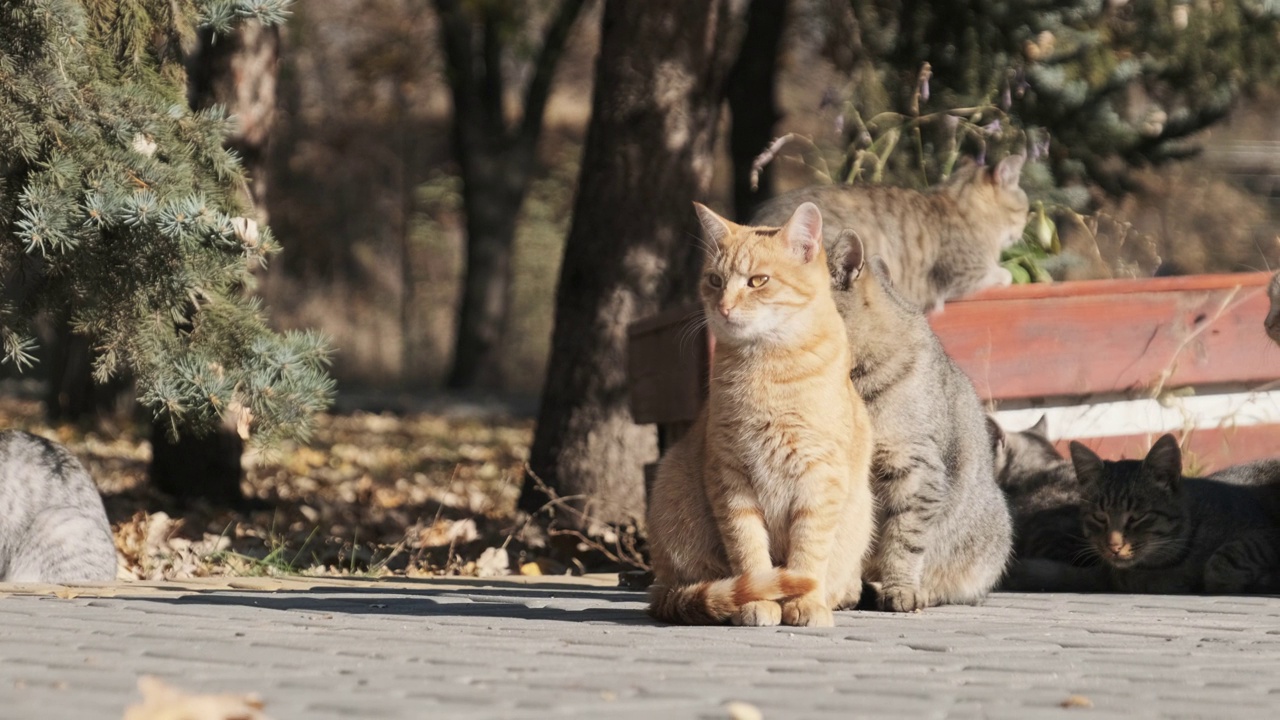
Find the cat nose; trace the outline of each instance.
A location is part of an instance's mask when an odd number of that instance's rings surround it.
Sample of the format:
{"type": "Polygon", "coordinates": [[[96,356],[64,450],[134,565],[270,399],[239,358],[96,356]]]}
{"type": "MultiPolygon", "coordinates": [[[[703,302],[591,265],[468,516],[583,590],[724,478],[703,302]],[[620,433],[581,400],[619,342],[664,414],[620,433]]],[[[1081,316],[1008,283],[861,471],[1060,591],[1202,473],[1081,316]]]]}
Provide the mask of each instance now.
{"type": "Polygon", "coordinates": [[[721,315],[726,319],[728,319],[734,307],[722,304],[718,308],[721,315]]]}

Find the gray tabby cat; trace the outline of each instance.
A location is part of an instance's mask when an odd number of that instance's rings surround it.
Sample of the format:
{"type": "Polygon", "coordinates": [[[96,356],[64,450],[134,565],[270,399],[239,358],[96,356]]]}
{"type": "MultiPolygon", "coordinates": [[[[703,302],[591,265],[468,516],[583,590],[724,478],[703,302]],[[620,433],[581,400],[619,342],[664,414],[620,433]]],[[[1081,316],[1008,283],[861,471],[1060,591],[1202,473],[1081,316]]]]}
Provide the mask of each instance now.
{"type": "Polygon", "coordinates": [[[1008,507],[993,478],[991,447],[979,399],[970,381],[949,359],[920,309],[896,293],[885,264],[875,257],[869,278],[863,271],[863,248],[855,232],[846,232],[833,249],[833,287],[837,306],[846,324],[855,362],[851,376],[870,413],[875,445],[872,461],[872,484],[877,503],[877,537],[863,576],[877,590],[877,606],[890,611],[911,611],[946,603],[976,603],[982,600],[1003,574],[1010,551],[1011,529],[1008,507]]]}
{"type": "Polygon", "coordinates": [[[1009,285],[1012,275],[998,264],[1001,251],[1021,237],[1029,212],[1028,198],[1018,183],[1025,156],[1008,156],[991,170],[964,159],[947,181],[925,192],[895,187],[868,185],[831,185],[806,187],[782,195],[762,205],[749,224],[775,227],[781,225],[802,202],[815,202],[824,217],[824,243],[830,251],[843,229],[855,230],[864,244],[867,257],[882,256],[898,292],[913,304],[924,309],[940,309],[945,302],[993,285],[1009,285]]]}
{"type": "Polygon", "coordinates": [[[1280,344],[1280,271],[1272,276],[1268,286],[1268,293],[1270,304],[1269,311],[1264,321],[1264,327],[1268,335],[1275,343],[1280,344]]]}
{"type": "Polygon", "coordinates": [[[1081,528],[1080,509],[1081,495],[1071,462],[1062,457],[1047,436],[1046,416],[1030,428],[1019,432],[1005,432],[994,419],[988,417],[988,426],[992,439],[995,458],[995,477],[1009,504],[1014,524],[1014,558],[1019,559],[1035,557],[1082,566],[1097,565],[1097,557],[1088,551],[1081,528]]]}
{"type": "Polygon", "coordinates": [[[1216,475],[1219,480],[1182,477],[1180,449],[1174,436],[1165,434],[1152,447],[1144,460],[1105,461],[1080,443],[1071,443],[1072,460],[1082,492],[1082,528],[1089,544],[1104,564],[1089,569],[1034,558],[1016,564],[1005,584],[1007,589],[1088,592],[1177,593],[1272,593],[1280,591],[1280,524],[1276,512],[1280,485],[1267,482],[1267,463],[1233,468],[1216,475]],[[1219,481],[1230,478],[1242,484],[1219,481]]]}
{"type": "Polygon", "coordinates": [[[0,431],[0,581],[62,583],[115,580],[117,564],[114,542],[100,495],[85,468],[63,446],[22,431],[0,431]]]}

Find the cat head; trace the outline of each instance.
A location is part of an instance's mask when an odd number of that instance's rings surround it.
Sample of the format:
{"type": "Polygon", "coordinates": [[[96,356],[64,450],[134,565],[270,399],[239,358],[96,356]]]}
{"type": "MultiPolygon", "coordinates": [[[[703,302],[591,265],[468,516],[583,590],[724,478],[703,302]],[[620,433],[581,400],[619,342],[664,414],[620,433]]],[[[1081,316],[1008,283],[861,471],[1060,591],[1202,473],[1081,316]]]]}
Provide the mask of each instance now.
{"type": "Polygon", "coordinates": [[[701,204],[693,203],[702,225],[707,252],[699,288],[699,292],[710,328],[718,340],[736,343],[773,340],[782,341],[805,328],[804,314],[818,297],[830,292],[825,250],[822,244],[822,217],[816,205],[807,201],[798,207],[781,228],[741,226],[723,218],[701,204]]]}
{"type": "Polygon", "coordinates": [[[1181,500],[1181,454],[1176,438],[1165,433],[1152,447],[1144,460],[1104,461],[1082,444],[1073,441],[1070,446],[1071,457],[1082,492],[1081,516],[1085,538],[1102,560],[1120,569],[1157,560],[1178,552],[1183,518],[1181,500]]]}
{"type": "Polygon", "coordinates": [[[1021,171],[1026,159],[1025,155],[1010,155],[991,168],[982,167],[967,158],[961,160],[946,182],[940,186],[939,191],[951,196],[963,212],[994,230],[993,240],[1001,250],[1020,240],[1028,218],[1030,207],[1028,197],[1019,184],[1021,171]]]}
{"type": "Polygon", "coordinates": [[[1047,433],[1047,416],[1043,415],[1031,428],[1017,432],[1006,432],[992,417],[987,416],[987,427],[993,450],[995,476],[999,485],[1005,487],[1016,484],[1020,480],[1029,478],[1049,468],[1059,465],[1064,459],[1049,439],[1047,433]]]}
{"type": "Polygon", "coordinates": [[[1280,271],[1272,276],[1268,288],[1268,294],[1270,302],[1270,308],[1264,322],[1264,326],[1268,335],[1275,343],[1280,344],[1280,271]]]}

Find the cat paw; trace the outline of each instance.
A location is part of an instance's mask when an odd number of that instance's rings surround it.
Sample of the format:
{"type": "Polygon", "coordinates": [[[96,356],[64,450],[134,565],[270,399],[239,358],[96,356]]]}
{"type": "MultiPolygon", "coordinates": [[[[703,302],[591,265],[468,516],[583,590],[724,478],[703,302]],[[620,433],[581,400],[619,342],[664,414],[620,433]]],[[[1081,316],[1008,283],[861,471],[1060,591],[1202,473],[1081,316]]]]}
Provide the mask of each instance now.
{"type": "Polygon", "coordinates": [[[882,587],[877,598],[877,608],[883,611],[898,612],[912,612],[921,610],[929,606],[927,595],[921,588],[901,585],[882,587]]]}
{"type": "Polygon", "coordinates": [[[736,612],[731,617],[732,624],[739,626],[752,626],[761,627],[776,626],[780,624],[782,619],[782,609],[778,602],[765,600],[746,603],[736,612]]]}
{"type": "Polygon", "coordinates": [[[863,594],[863,583],[859,580],[851,584],[849,588],[841,595],[837,595],[832,597],[831,607],[835,610],[849,610],[854,609],[858,606],[863,594]]]}
{"type": "Polygon", "coordinates": [[[821,627],[834,627],[834,616],[830,608],[819,599],[815,597],[806,596],[785,601],[781,606],[782,618],[782,624],[790,626],[821,627]]]}

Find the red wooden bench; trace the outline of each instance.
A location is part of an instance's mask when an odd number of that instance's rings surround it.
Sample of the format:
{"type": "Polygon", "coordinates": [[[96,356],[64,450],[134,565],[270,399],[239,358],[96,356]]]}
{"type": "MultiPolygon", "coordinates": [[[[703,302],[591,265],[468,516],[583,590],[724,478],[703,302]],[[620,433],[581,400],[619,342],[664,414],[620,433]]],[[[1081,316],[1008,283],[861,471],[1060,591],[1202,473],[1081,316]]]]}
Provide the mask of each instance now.
{"type": "MultiPolygon", "coordinates": [[[[979,394],[1006,430],[1022,430],[1047,413],[1051,438],[1061,445],[1075,438],[1108,458],[1141,457],[1160,433],[1173,432],[1181,438],[1190,468],[1198,473],[1280,453],[1280,352],[1261,327],[1268,308],[1268,272],[1126,280],[1083,281],[994,288],[949,304],[929,319],[947,351],[972,380],[979,394]]],[[[714,343],[695,323],[701,309],[690,306],[634,322],[629,329],[630,406],[636,423],[657,423],[664,449],[689,427],[704,397],[714,343]]]]}

